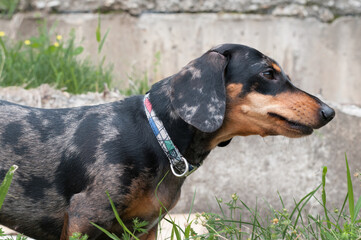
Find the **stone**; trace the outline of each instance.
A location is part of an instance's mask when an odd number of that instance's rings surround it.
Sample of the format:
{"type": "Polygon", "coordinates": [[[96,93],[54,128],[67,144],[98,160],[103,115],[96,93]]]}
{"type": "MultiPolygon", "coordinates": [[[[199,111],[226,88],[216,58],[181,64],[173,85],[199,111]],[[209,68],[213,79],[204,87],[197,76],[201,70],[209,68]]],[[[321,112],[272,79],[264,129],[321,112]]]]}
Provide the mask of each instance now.
{"type": "MultiPolygon", "coordinates": [[[[285,13],[290,11],[293,16],[296,10],[297,13],[307,12],[310,6],[316,6],[324,11],[328,11],[335,15],[339,16],[353,14],[351,15],[361,14],[361,2],[357,0],[341,0],[337,1],[331,0],[316,0],[312,1],[306,0],[299,0],[295,1],[283,0],[276,1],[266,0],[243,0],[239,1],[233,0],[211,0],[207,1],[187,0],[101,0],[97,1],[93,0],[63,0],[53,6],[53,0],[21,0],[19,6],[19,10],[46,9],[51,11],[53,7],[58,12],[97,12],[99,9],[105,11],[124,11],[134,15],[139,15],[143,13],[150,12],[175,13],[186,12],[198,13],[203,12],[226,12],[249,13],[272,14],[275,8],[278,15],[281,12],[285,13]],[[51,6],[49,9],[43,6],[51,6]]],[[[317,14],[313,15],[323,20],[326,16],[320,16],[317,14]]],[[[331,18],[327,16],[327,21],[331,18]]]]}

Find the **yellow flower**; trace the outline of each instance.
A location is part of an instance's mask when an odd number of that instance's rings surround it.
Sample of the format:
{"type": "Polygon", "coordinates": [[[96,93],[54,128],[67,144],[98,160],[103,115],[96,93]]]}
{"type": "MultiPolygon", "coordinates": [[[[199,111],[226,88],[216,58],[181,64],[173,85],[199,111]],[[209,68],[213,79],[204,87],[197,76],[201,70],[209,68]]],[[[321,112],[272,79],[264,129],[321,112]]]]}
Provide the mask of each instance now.
{"type": "Polygon", "coordinates": [[[4,37],[6,35],[5,32],[1,31],[0,32],[0,37],[4,37]]]}
{"type": "Polygon", "coordinates": [[[31,41],[29,40],[25,40],[24,43],[26,45],[30,45],[31,43],[31,41]]]}
{"type": "Polygon", "coordinates": [[[274,218],[271,222],[274,224],[278,224],[279,220],[276,218],[274,218]]]}
{"type": "Polygon", "coordinates": [[[54,47],[59,47],[59,43],[58,42],[54,42],[53,46],[54,44],[54,47]]]}
{"type": "Polygon", "coordinates": [[[57,35],[56,38],[59,42],[60,41],[62,40],[62,35],[57,35]]]}

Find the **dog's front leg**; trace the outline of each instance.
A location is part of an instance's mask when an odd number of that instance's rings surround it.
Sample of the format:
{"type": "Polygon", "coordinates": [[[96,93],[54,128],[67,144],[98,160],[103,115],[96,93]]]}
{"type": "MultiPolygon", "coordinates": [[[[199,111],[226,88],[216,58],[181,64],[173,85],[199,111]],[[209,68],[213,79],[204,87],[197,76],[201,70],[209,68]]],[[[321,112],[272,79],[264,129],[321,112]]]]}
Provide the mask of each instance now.
{"type": "Polygon", "coordinates": [[[83,192],[74,195],[71,199],[69,208],[64,218],[64,223],[60,240],[69,240],[69,237],[76,233],[85,234],[89,236],[89,240],[96,239],[103,233],[91,224],[91,222],[95,223],[107,229],[111,227],[114,217],[111,208],[109,208],[109,203],[106,197],[95,197],[100,195],[95,193],[91,194],[87,194],[83,192]]]}

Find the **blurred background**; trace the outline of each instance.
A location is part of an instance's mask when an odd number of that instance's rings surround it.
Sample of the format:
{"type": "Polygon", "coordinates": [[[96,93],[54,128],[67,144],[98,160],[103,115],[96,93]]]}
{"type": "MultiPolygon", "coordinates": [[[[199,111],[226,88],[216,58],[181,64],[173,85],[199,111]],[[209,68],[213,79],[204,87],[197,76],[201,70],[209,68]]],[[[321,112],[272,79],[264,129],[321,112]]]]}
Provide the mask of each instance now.
{"type": "MultiPolygon", "coordinates": [[[[262,137],[256,136],[235,138],[227,148],[219,148],[212,152],[201,168],[186,180],[180,200],[172,212],[177,213],[189,212],[194,197],[194,212],[211,211],[220,211],[215,197],[230,200],[233,193],[237,193],[240,199],[252,207],[258,203],[265,206],[265,201],[277,208],[282,206],[278,193],[282,196],[286,209],[321,184],[322,166],[328,166],[326,187],[329,209],[341,208],[347,192],[345,153],[348,158],[356,195],[361,195],[361,141],[361,0],[276,0],[210,0],[206,1],[182,0],[0,0],[3,15],[0,21],[0,38],[5,48],[29,54],[33,51],[44,51],[42,56],[58,53],[52,60],[37,58],[31,63],[18,64],[21,60],[14,55],[11,64],[2,59],[1,97],[24,104],[45,107],[58,107],[87,104],[119,99],[124,95],[144,93],[152,83],[177,72],[190,61],[216,45],[223,43],[238,43],[253,47],[276,60],[291,78],[295,85],[317,96],[336,109],[336,117],[332,122],[311,136],[300,139],[290,139],[282,137],[262,137]],[[44,77],[31,77],[28,72],[19,78],[28,80],[12,82],[21,72],[19,64],[34,72],[50,71],[55,66],[46,66],[50,62],[68,69],[75,65],[70,61],[69,66],[61,62],[68,57],[68,49],[73,56],[93,65],[96,85],[92,90],[100,93],[93,95],[81,95],[78,100],[71,94],[87,92],[78,90],[83,75],[91,70],[80,71],[80,81],[75,83],[74,91],[66,92],[72,87],[63,87],[61,74],[44,77]],[[60,89],[55,91],[50,87],[37,87],[36,80],[49,78],[56,80],[55,84],[47,83],[60,89]],[[55,105],[62,99],[66,99],[64,105],[55,105]],[[18,88],[6,87],[17,84],[18,88]]],[[[320,205],[314,200],[315,210],[311,204],[309,211],[316,210],[320,205]]]]}

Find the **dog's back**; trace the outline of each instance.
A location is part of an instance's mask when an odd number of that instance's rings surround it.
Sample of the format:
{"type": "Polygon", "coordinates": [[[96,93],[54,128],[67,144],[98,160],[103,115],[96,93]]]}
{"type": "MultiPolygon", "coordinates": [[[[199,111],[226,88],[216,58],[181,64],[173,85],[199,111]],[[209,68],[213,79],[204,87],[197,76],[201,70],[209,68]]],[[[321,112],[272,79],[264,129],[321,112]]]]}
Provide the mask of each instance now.
{"type": "Polygon", "coordinates": [[[65,210],[69,207],[69,203],[72,196],[90,187],[94,184],[98,184],[99,197],[107,201],[105,191],[112,191],[109,187],[119,188],[112,192],[119,192],[123,168],[118,164],[127,165],[122,160],[128,145],[134,145],[137,137],[136,130],[137,114],[134,110],[140,99],[136,97],[125,100],[126,104],[118,102],[96,106],[67,109],[44,109],[32,108],[10,103],[5,101],[0,101],[0,180],[4,177],[11,165],[15,164],[19,166],[10,189],[0,213],[0,223],[24,233],[30,232],[40,239],[58,239],[63,225],[65,210]],[[119,177],[119,182],[114,182],[106,189],[102,187],[102,182],[114,177],[119,177]]]}

